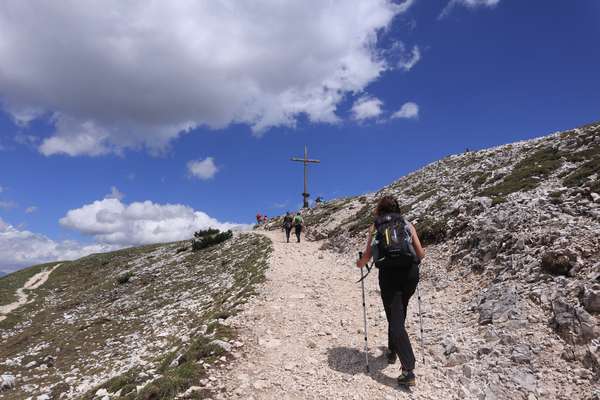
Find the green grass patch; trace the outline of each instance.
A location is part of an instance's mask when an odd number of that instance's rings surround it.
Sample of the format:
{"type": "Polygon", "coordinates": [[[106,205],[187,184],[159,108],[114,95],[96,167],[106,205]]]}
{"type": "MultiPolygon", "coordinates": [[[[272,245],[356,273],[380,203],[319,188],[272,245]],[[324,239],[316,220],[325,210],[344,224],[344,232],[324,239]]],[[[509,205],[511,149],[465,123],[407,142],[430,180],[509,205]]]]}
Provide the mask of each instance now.
{"type": "Polygon", "coordinates": [[[369,228],[374,222],[374,214],[373,216],[374,209],[374,205],[370,204],[365,204],[352,218],[353,222],[349,225],[348,229],[350,233],[358,233],[369,228]]]}
{"type": "Polygon", "coordinates": [[[495,196],[506,196],[515,192],[532,190],[536,188],[542,180],[550,175],[562,165],[562,153],[555,149],[547,147],[537,151],[516,164],[510,174],[506,175],[503,180],[495,185],[481,191],[480,195],[493,198],[495,196]]]}
{"type": "Polygon", "coordinates": [[[445,218],[437,219],[426,217],[419,221],[415,226],[416,231],[423,246],[440,243],[446,239],[448,230],[447,221],[445,218]]]}
{"type": "Polygon", "coordinates": [[[473,184],[475,188],[478,188],[484,185],[490,177],[492,175],[488,172],[487,172],[478,171],[474,173],[474,177],[473,184]]]}
{"type": "Polygon", "coordinates": [[[492,206],[494,206],[507,202],[507,198],[505,196],[501,196],[494,196],[490,199],[492,199],[492,206]]]}
{"type": "Polygon", "coordinates": [[[135,398],[136,400],[167,399],[173,399],[179,393],[183,392],[191,386],[199,382],[206,375],[203,369],[195,362],[188,361],[175,368],[166,371],[163,376],[146,385],[138,394],[135,398]]]}
{"type": "Polygon", "coordinates": [[[600,155],[588,161],[583,163],[563,179],[563,184],[568,187],[572,187],[581,186],[587,183],[590,186],[595,186],[599,183],[597,178],[595,182],[591,182],[590,177],[595,174],[600,178],[600,155]]]}

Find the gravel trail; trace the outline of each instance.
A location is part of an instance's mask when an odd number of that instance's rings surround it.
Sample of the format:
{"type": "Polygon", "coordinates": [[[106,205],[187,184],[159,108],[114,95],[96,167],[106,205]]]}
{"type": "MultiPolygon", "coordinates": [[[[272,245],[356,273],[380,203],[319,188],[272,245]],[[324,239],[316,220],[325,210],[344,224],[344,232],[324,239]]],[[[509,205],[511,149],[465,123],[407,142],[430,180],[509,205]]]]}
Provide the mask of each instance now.
{"type": "Polygon", "coordinates": [[[17,289],[16,295],[17,297],[17,301],[6,305],[0,306],[0,321],[6,319],[9,314],[16,309],[27,303],[28,299],[28,296],[25,290],[34,290],[38,288],[46,282],[52,272],[62,264],[60,263],[49,269],[45,269],[29,278],[26,282],[22,288],[17,289]]]}
{"type": "MultiPolygon", "coordinates": [[[[343,255],[319,249],[321,242],[285,243],[282,232],[264,232],[272,239],[274,250],[266,282],[257,296],[230,323],[240,329],[245,350],[233,369],[226,375],[226,398],[263,399],[441,399],[460,398],[458,378],[447,376],[441,359],[426,351],[424,365],[418,333],[417,297],[413,296],[409,308],[407,324],[417,359],[417,386],[408,391],[400,388],[395,382],[400,370],[399,364],[387,365],[384,351],[387,344],[387,326],[378,288],[376,270],[366,279],[370,374],[365,373],[365,364],[361,287],[356,282],[360,277],[360,272],[354,265],[355,255],[343,255]]],[[[450,309],[454,305],[437,296],[430,296],[434,290],[428,276],[434,271],[441,276],[445,274],[445,268],[440,268],[441,262],[433,249],[422,266],[421,282],[426,348],[433,342],[439,343],[443,335],[438,326],[433,330],[431,317],[451,314],[463,315],[450,309]],[[428,313],[433,306],[435,313],[428,313]]],[[[444,332],[453,332],[451,325],[466,322],[454,319],[445,322],[444,332]]],[[[442,278],[436,277],[437,285],[442,278]]]]}

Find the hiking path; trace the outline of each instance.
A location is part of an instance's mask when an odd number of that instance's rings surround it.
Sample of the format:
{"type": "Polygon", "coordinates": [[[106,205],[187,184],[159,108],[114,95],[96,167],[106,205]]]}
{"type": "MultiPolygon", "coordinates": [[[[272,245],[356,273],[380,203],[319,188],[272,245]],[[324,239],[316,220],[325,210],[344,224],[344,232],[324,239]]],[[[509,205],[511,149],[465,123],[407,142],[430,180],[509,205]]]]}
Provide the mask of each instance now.
{"type": "Polygon", "coordinates": [[[46,282],[53,271],[61,265],[61,262],[51,268],[42,270],[29,278],[22,287],[16,290],[17,301],[6,305],[0,306],[0,321],[6,319],[9,314],[16,309],[27,303],[28,299],[28,295],[25,291],[29,291],[37,289],[46,282]]]}
{"type": "MultiPolygon", "coordinates": [[[[283,232],[262,232],[272,240],[274,250],[266,280],[256,297],[247,304],[244,311],[228,322],[239,329],[245,350],[225,377],[225,398],[290,400],[295,399],[440,399],[460,398],[458,377],[447,376],[441,358],[426,350],[424,365],[418,333],[417,295],[412,297],[408,312],[407,325],[417,362],[417,386],[408,390],[400,388],[395,381],[400,371],[399,363],[388,365],[385,353],[387,342],[387,325],[377,282],[377,270],[373,271],[366,280],[370,374],[365,373],[365,364],[361,286],[356,282],[360,277],[360,270],[355,266],[356,254],[340,254],[320,249],[322,243],[305,241],[285,243],[283,232]]],[[[423,301],[422,306],[426,348],[442,339],[439,324],[446,324],[443,332],[452,332],[452,324],[465,323],[454,319],[446,321],[441,316],[455,313],[453,303],[437,296],[428,278],[432,273],[444,275],[443,261],[433,250],[422,265],[420,289],[423,301]]]]}

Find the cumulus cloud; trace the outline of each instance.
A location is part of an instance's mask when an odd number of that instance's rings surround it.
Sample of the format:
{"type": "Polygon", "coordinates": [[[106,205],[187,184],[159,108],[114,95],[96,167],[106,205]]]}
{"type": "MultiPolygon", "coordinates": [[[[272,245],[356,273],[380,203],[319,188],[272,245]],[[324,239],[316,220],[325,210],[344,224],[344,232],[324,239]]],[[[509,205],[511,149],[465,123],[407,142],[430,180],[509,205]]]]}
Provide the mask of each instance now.
{"type": "Polygon", "coordinates": [[[373,97],[364,96],[356,100],[352,107],[352,111],[353,119],[358,120],[364,120],[377,117],[382,114],[382,109],[383,103],[380,99],[373,97]]]}
{"type": "Polygon", "coordinates": [[[192,160],[187,163],[187,168],[190,175],[199,179],[204,180],[212,179],[219,169],[215,164],[213,157],[208,157],[203,160],[192,160]]]}
{"type": "Polygon", "coordinates": [[[38,207],[34,206],[30,206],[25,209],[25,213],[30,214],[36,212],[38,209],[38,207]]]}
{"type": "Polygon", "coordinates": [[[56,129],[37,146],[43,154],[89,155],[96,156],[129,148],[145,147],[153,152],[162,152],[173,138],[200,126],[219,129],[233,123],[248,124],[257,135],[269,127],[281,125],[293,126],[298,116],[305,115],[310,121],[332,123],[338,121],[337,106],[347,94],[360,92],[390,67],[379,48],[378,35],[390,26],[395,16],[405,12],[415,1],[369,0],[350,0],[283,2],[260,0],[249,2],[204,1],[150,2],[144,0],[88,2],[75,1],[30,3],[19,0],[4,0],[0,9],[0,96],[4,108],[21,125],[36,119],[50,117],[56,129]]]}
{"type": "Polygon", "coordinates": [[[463,6],[472,9],[480,7],[485,7],[492,8],[496,6],[501,0],[450,0],[446,6],[442,11],[439,17],[440,19],[446,16],[457,6],[463,6]]]}
{"type": "Polygon", "coordinates": [[[230,229],[248,229],[249,225],[222,222],[210,217],[205,213],[184,205],[176,204],[158,204],[148,201],[125,204],[114,198],[110,199],[106,198],[69,211],[59,222],[63,226],[78,231],[83,234],[91,236],[101,243],[124,246],[129,245],[138,245],[189,239],[195,231],[211,227],[223,230],[230,229]]]}
{"type": "Polygon", "coordinates": [[[73,241],[67,241],[57,242],[43,235],[20,229],[9,224],[0,218],[0,268],[5,271],[13,271],[31,265],[47,262],[62,260],[70,260],[79,258],[92,253],[111,251],[120,247],[118,246],[103,244],[83,245],[73,241]]]}
{"type": "Polygon", "coordinates": [[[399,110],[392,114],[391,118],[394,119],[398,118],[407,119],[417,119],[419,115],[419,107],[416,103],[412,102],[408,102],[404,104],[399,110]]]}

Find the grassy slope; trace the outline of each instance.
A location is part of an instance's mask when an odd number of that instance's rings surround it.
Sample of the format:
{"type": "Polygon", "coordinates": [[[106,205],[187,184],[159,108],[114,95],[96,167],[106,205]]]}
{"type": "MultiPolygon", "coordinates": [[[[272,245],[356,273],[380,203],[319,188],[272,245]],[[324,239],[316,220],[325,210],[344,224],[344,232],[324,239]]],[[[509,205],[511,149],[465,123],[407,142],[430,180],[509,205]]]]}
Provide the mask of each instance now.
{"type": "MultiPolygon", "coordinates": [[[[143,337],[149,337],[172,324],[180,324],[182,331],[196,329],[206,323],[210,324],[209,331],[215,331],[218,337],[232,337],[233,333],[215,323],[216,318],[225,318],[234,313],[254,291],[255,285],[263,280],[271,244],[265,237],[253,234],[242,234],[227,242],[196,252],[185,249],[188,243],[146,246],[90,256],[65,264],[54,271],[47,282],[34,293],[33,302],[18,309],[0,324],[0,329],[13,332],[0,349],[0,361],[32,352],[29,350],[41,344],[45,349],[23,358],[21,366],[31,361],[41,362],[49,355],[56,358],[54,368],[63,372],[79,367],[83,375],[103,374],[100,366],[85,361],[91,353],[110,351],[110,346],[114,346],[115,353],[120,352],[114,342],[124,342],[128,335],[143,332],[143,337]],[[202,306],[196,311],[177,307],[181,300],[198,300],[202,306]],[[127,283],[119,284],[119,276],[128,271],[132,277],[127,283]],[[163,317],[174,321],[161,321],[161,315],[156,316],[156,310],[168,310],[163,317]],[[224,287],[218,283],[230,282],[224,287]]],[[[175,334],[161,339],[160,348],[151,362],[160,364],[174,346],[189,354],[189,362],[172,371],[162,365],[166,378],[154,383],[148,390],[159,390],[161,398],[168,398],[201,378],[196,361],[202,358],[213,359],[219,350],[207,347],[207,338],[200,334],[184,345],[175,334]]],[[[3,301],[10,302],[12,290],[21,286],[29,277],[48,265],[40,265],[13,274],[0,280],[3,301]]],[[[46,387],[57,382],[54,373],[34,382],[46,387]]],[[[12,391],[5,394],[7,400],[21,398],[24,392],[12,391]]],[[[11,373],[33,374],[21,367],[13,367],[11,373]]],[[[68,389],[64,384],[55,387],[55,395],[68,389]]],[[[140,384],[135,376],[133,380],[123,378],[123,382],[140,384]]],[[[115,387],[114,380],[108,383],[115,387]]]]}
{"type": "Polygon", "coordinates": [[[58,263],[54,262],[34,266],[17,271],[11,274],[0,277],[0,305],[4,305],[9,304],[17,300],[16,295],[16,290],[24,286],[24,285],[29,278],[46,268],[50,268],[58,263]]]}

